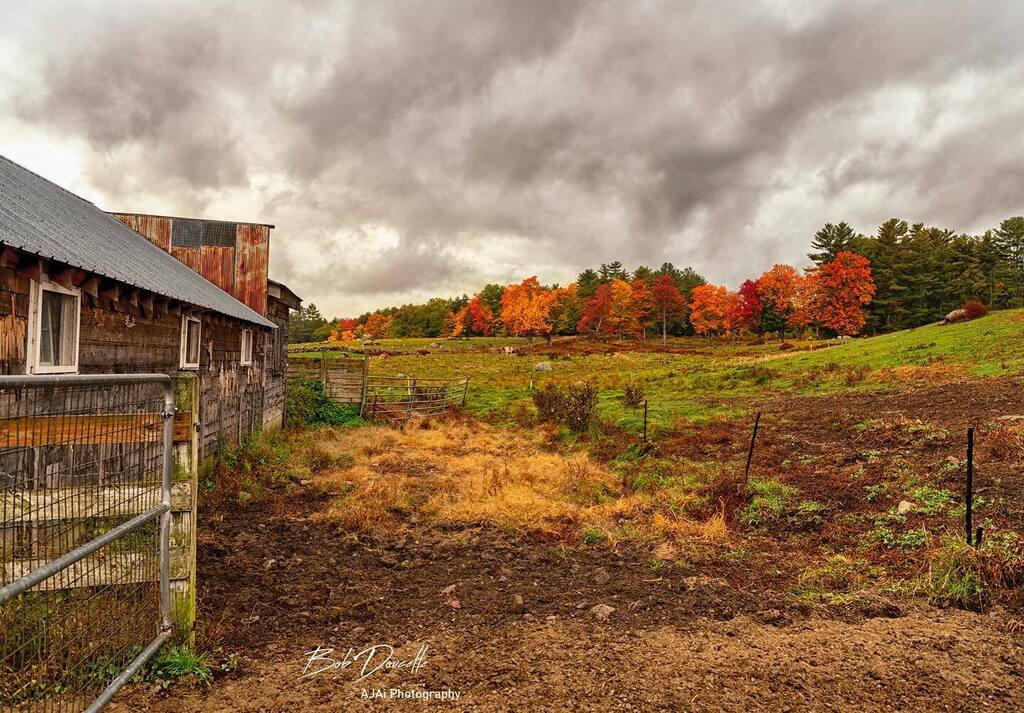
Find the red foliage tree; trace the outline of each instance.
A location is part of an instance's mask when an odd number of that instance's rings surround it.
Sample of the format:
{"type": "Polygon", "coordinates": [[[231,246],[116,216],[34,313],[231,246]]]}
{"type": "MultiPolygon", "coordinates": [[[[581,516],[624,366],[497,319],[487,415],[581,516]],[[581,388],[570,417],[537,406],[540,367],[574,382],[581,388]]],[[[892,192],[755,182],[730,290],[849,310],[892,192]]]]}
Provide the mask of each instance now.
{"type": "Polygon", "coordinates": [[[674,281],[670,275],[662,275],[654,280],[651,287],[651,300],[658,319],[661,323],[663,342],[667,337],[667,325],[670,320],[681,319],[685,316],[686,306],[686,299],[676,286],[674,281]]]}
{"type": "Polygon", "coordinates": [[[820,267],[810,278],[814,286],[814,307],[818,323],[843,335],[859,334],[866,322],[864,307],[870,303],[876,291],[869,260],[853,252],[844,251],[837,254],[833,261],[820,267]]]}
{"type": "Polygon", "coordinates": [[[475,294],[467,306],[467,314],[468,328],[473,335],[489,336],[493,333],[494,321],[494,316],[492,311],[488,305],[482,301],[480,294],[475,294]]]}
{"type": "Polygon", "coordinates": [[[762,330],[761,322],[763,311],[763,302],[759,282],[755,280],[746,279],[742,284],[739,290],[739,308],[738,320],[741,326],[759,335],[762,330]]]}
{"type": "Polygon", "coordinates": [[[612,299],[611,288],[609,284],[602,284],[597,287],[594,295],[585,303],[583,315],[577,325],[577,332],[584,333],[602,334],[607,328],[606,324],[612,311],[612,299]]]}

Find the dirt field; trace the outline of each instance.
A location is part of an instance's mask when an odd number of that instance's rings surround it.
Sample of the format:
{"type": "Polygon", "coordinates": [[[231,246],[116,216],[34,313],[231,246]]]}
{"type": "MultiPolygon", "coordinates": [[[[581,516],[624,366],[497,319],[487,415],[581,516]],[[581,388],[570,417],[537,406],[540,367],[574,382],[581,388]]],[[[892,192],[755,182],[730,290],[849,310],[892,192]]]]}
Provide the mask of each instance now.
{"type": "MultiPolygon", "coordinates": [[[[546,506],[522,504],[518,436],[470,422],[399,432],[376,426],[333,437],[331,448],[357,456],[342,469],[327,468],[310,481],[276,490],[246,505],[224,504],[206,514],[200,533],[200,648],[239,656],[239,670],[218,674],[210,687],[179,682],[165,692],[141,683],[120,696],[114,710],[397,710],[440,707],[452,710],[1008,710],[1023,707],[1024,628],[1017,586],[992,588],[979,612],[933,607],[913,585],[928,568],[929,548],[958,526],[953,503],[915,509],[890,533],[925,531],[929,545],[882,544],[872,534],[903,498],[959,487],[961,473],[949,461],[962,451],[961,433],[969,421],[989,425],[979,440],[978,486],[990,504],[983,512],[991,528],[1021,530],[1021,453],[991,436],[1022,415],[1018,381],[1001,379],[941,384],[907,393],[859,394],[830,398],[782,397],[767,405],[751,478],[771,475],[822,507],[819,523],[786,514],[765,530],[738,525],[742,513],[720,500],[728,527],[691,541],[705,514],[694,500],[696,530],[657,529],[660,503],[674,492],[666,485],[647,498],[641,488],[615,493],[612,504],[564,503],[544,476],[543,459],[565,452],[553,439],[534,455],[533,490],[546,493],[546,506]],[[493,474],[483,493],[456,492],[468,504],[453,513],[439,496],[469,467],[487,469],[483,451],[500,452],[508,483],[493,474]],[[347,512],[338,492],[378,493],[381,482],[399,484],[383,498],[388,514],[347,512]],[[607,521],[609,509],[651,532],[630,538],[607,521]],[[457,692],[458,699],[408,699],[422,691],[457,692]],[[385,645],[405,667],[375,670],[388,656],[385,645]],[[837,557],[858,565],[840,577],[833,570],[837,557]],[[590,543],[586,537],[600,525],[609,537],[590,543]]],[[[711,480],[719,492],[742,463],[749,434],[744,422],[722,422],[666,434],[652,457],[657,464],[725,463],[711,480]]],[[[601,469],[622,446],[610,432],[593,447],[590,468],[601,469]]]]}

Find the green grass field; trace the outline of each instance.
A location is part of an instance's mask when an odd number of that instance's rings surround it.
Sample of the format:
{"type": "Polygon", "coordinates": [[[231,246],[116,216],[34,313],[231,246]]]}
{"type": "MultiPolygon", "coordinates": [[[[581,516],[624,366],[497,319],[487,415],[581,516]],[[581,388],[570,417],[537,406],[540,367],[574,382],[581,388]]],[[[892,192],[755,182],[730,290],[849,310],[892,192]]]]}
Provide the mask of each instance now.
{"type": "MultiPolygon", "coordinates": [[[[673,352],[639,351],[631,343],[609,343],[602,353],[580,354],[551,352],[542,342],[535,343],[533,352],[519,357],[496,353],[494,347],[526,343],[523,339],[505,338],[381,340],[379,349],[410,354],[370,358],[371,374],[471,378],[467,409],[475,415],[512,419],[519,404],[529,402],[532,391],[550,381],[560,385],[586,380],[600,388],[599,413],[631,431],[641,428],[642,412],[621,403],[626,384],[640,384],[649,403],[649,418],[653,429],[748,412],[749,406],[731,402],[785,394],[826,394],[862,390],[888,389],[916,381],[1020,374],[1024,360],[1024,310],[997,312],[965,324],[933,325],[876,337],[846,340],[794,342],[793,350],[781,351],[778,342],[754,345],[696,338],[670,339],[667,346],[673,352]],[[552,371],[535,371],[536,363],[550,361],[552,371]],[[431,349],[426,356],[416,350],[431,349]]],[[[289,358],[320,357],[317,352],[292,353],[289,358]]],[[[328,351],[328,359],[341,355],[328,351]]]]}

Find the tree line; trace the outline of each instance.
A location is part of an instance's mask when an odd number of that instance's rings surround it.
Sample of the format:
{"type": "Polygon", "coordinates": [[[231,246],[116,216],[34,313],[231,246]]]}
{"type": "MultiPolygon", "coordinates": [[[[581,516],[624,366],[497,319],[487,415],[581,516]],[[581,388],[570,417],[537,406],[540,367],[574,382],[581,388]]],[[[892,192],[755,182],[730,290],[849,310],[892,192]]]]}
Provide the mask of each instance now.
{"type": "Polygon", "coordinates": [[[541,284],[535,276],[511,285],[487,284],[476,294],[381,309],[352,318],[326,320],[312,303],[292,315],[289,341],[298,342],[361,338],[444,337],[506,335],[536,337],[576,334],[645,339],[651,336],[777,333],[781,336],[809,329],[832,335],[888,332],[931,323],[973,299],[995,309],[1024,306],[1024,217],[1013,217],[981,235],[971,235],[894,218],[886,221],[871,235],[858,233],[846,222],[825,224],[813,237],[805,269],[778,264],[734,290],[711,284],[691,267],[679,268],[668,262],[657,268],[640,266],[630,271],[617,261],[585,269],[567,286],[541,284]]]}

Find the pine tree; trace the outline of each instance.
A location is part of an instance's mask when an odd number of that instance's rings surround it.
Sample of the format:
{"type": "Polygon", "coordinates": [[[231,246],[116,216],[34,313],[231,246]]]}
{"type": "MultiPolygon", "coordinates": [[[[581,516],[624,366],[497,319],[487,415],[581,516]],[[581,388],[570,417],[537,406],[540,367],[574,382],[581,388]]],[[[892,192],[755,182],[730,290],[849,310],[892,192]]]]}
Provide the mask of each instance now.
{"type": "Polygon", "coordinates": [[[837,224],[826,223],[824,227],[818,230],[811,242],[812,252],[808,253],[808,257],[816,263],[821,264],[832,262],[840,252],[848,250],[856,234],[852,227],[845,222],[841,222],[837,224]]]}
{"type": "Polygon", "coordinates": [[[1000,275],[1006,286],[1008,306],[1015,307],[1024,305],[1024,217],[1019,216],[1005,219],[993,233],[996,248],[1002,263],[1000,275]]]}

